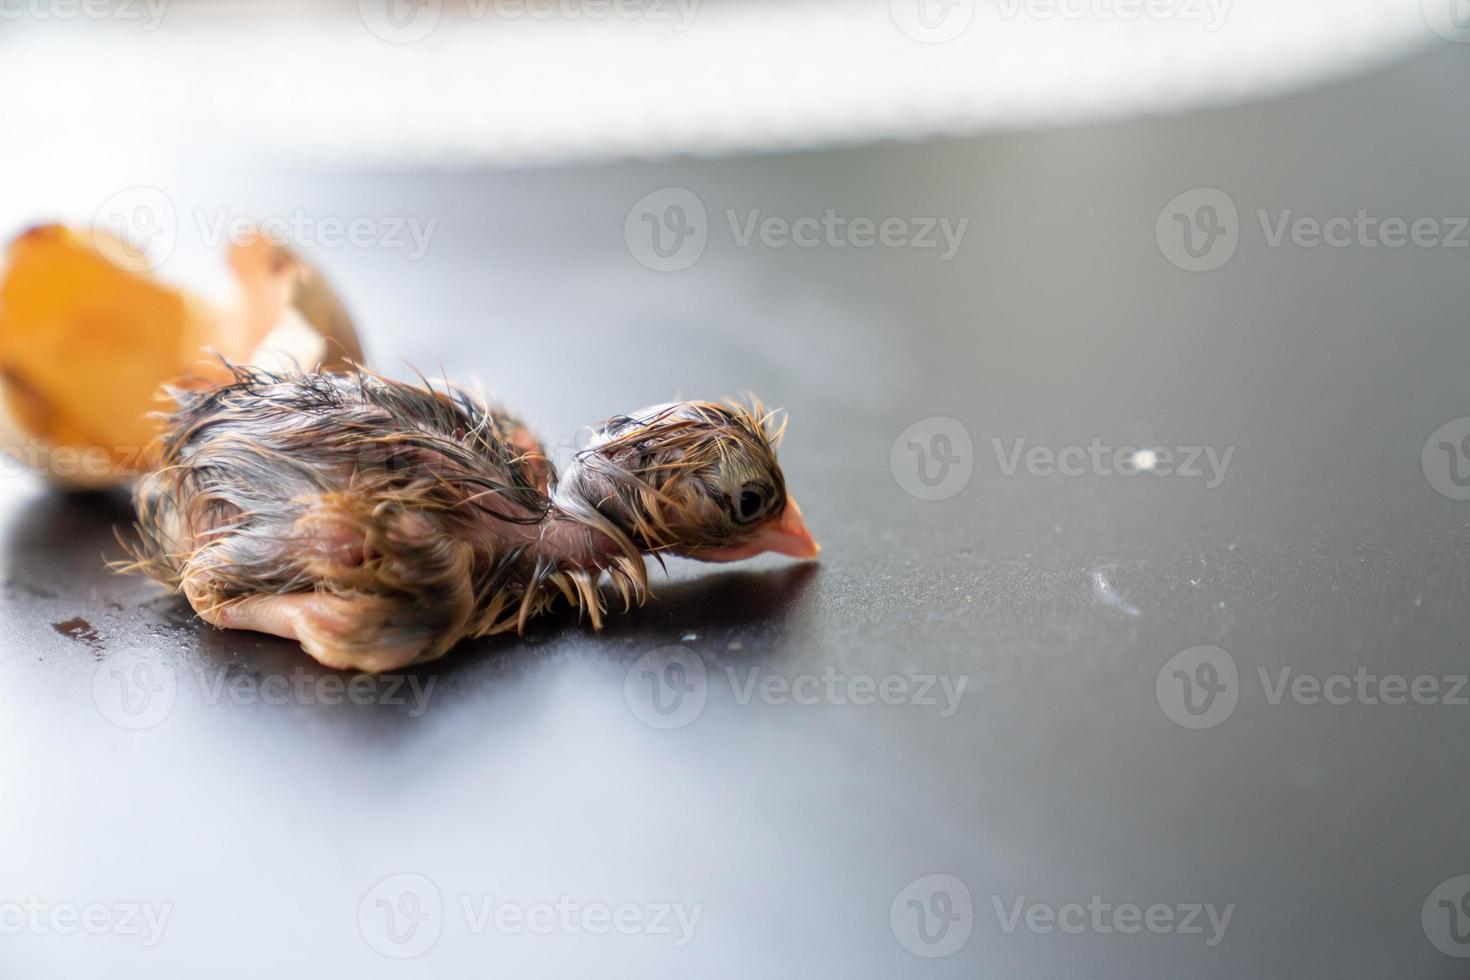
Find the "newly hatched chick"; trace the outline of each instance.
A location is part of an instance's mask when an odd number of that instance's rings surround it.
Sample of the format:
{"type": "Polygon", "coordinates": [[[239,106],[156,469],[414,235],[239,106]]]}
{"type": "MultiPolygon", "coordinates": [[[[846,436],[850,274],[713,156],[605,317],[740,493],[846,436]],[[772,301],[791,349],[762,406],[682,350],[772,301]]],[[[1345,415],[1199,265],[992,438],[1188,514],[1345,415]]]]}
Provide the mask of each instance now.
{"type": "Polygon", "coordinates": [[[207,391],[178,390],[150,472],[134,489],[139,532],[130,567],[182,592],[200,616],[216,626],[255,630],[296,639],[310,655],[327,666],[380,672],[439,657],[461,639],[517,629],[564,597],[600,625],[604,607],[596,581],[605,570],[627,607],[647,597],[646,552],[725,562],[769,551],[810,559],[819,551],[787,489],[774,451],[781,434],[761,407],[681,401],[609,420],[560,476],[524,425],[459,389],[420,388],[370,374],[274,374],[236,367],[232,383],[207,391]]]}

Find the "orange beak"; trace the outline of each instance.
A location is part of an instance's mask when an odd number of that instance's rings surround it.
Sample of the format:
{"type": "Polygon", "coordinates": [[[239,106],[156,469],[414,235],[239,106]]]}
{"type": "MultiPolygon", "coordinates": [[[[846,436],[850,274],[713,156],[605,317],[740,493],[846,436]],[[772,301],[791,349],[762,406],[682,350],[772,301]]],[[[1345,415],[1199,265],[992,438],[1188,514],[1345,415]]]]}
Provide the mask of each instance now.
{"type": "Polygon", "coordinates": [[[820,547],[805,524],[799,507],[794,499],[789,499],[779,519],[762,525],[750,541],[737,547],[713,549],[692,553],[688,556],[704,561],[719,562],[737,561],[767,552],[772,552],[804,560],[816,559],[820,552],[820,547]]]}

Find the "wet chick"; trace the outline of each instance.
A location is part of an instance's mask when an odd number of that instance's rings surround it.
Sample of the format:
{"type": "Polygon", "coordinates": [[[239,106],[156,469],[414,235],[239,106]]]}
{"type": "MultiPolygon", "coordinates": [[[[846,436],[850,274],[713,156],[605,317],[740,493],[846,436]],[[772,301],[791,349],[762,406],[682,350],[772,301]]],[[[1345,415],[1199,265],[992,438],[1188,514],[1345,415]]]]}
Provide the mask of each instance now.
{"type": "Polygon", "coordinates": [[[605,607],[597,581],[605,571],[626,609],[648,596],[645,553],[728,562],[769,551],[809,559],[819,551],[786,487],[774,452],[782,431],[759,406],[680,401],[608,420],[560,476],[525,425],[461,390],[411,386],[371,374],[274,374],[236,367],[231,383],[208,391],[178,390],[150,472],[134,489],[139,531],[129,566],[184,594],[200,617],[216,626],[260,631],[298,640],[316,660],[335,668],[383,671],[437,658],[462,639],[524,628],[527,620],[566,599],[600,627],[605,607]]]}

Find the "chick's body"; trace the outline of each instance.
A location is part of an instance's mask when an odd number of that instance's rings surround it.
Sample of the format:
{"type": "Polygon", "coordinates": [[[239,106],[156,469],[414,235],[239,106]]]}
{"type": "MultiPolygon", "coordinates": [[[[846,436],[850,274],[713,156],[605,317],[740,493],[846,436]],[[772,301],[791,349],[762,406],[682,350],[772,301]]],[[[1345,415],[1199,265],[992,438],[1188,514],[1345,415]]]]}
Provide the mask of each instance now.
{"type": "Polygon", "coordinates": [[[526,426],[457,389],[418,388],[368,373],[277,374],[236,368],[229,383],[210,389],[173,388],[174,407],[134,497],[139,532],[132,567],[183,593],[202,618],[216,626],[257,630],[295,639],[326,666],[381,671],[436,658],[461,639],[518,628],[563,597],[600,625],[604,599],[596,584],[605,571],[627,607],[648,593],[643,554],[677,554],[709,561],[731,561],[770,551],[810,559],[819,551],[787,491],[774,453],[781,431],[758,405],[679,402],[608,420],[560,478],[526,426]]]}
{"type": "Polygon", "coordinates": [[[181,391],[158,450],[156,468],[134,491],[140,531],[139,568],[182,592],[206,621],[291,636],[328,666],[383,670],[438,656],[463,637],[513,628],[565,590],[578,597],[591,588],[583,565],[591,538],[570,528],[548,536],[550,463],[526,428],[509,416],[486,409],[462,392],[426,390],[362,374],[281,376],[237,369],[232,384],[205,392],[181,391]]]}

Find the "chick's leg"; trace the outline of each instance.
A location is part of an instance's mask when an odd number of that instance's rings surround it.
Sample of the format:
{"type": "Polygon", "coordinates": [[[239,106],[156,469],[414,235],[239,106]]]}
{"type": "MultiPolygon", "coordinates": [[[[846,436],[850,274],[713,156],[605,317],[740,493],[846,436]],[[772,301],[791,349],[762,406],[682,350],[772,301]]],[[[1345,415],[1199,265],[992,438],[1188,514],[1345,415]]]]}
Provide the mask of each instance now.
{"type": "Polygon", "coordinates": [[[251,630],[296,640],[309,655],[328,668],[376,673],[390,671],[439,657],[464,634],[473,606],[468,587],[444,588],[432,597],[410,593],[377,594],[327,591],[225,596],[207,574],[183,577],[182,589],[191,605],[203,620],[219,628],[251,630]]]}
{"type": "Polygon", "coordinates": [[[215,627],[256,631],[298,641],[310,656],[329,668],[375,673],[399,669],[416,661],[430,645],[431,638],[395,644],[373,643],[364,634],[365,619],[361,601],[314,593],[250,596],[221,604],[195,603],[192,594],[189,598],[202,619],[215,627]]]}
{"type": "Polygon", "coordinates": [[[179,584],[194,610],[207,622],[220,628],[247,629],[297,640],[308,654],[328,667],[373,672],[392,670],[440,656],[464,634],[475,604],[471,583],[472,548],[441,531],[429,517],[412,511],[374,514],[359,501],[339,494],[314,500],[270,548],[260,550],[257,537],[231,533],[207,544],[186,562],[179,584]],[[296,579],[316,583],[310,591],[276,592],[263,587],[284,556],[295,567],[296,579]]]}

